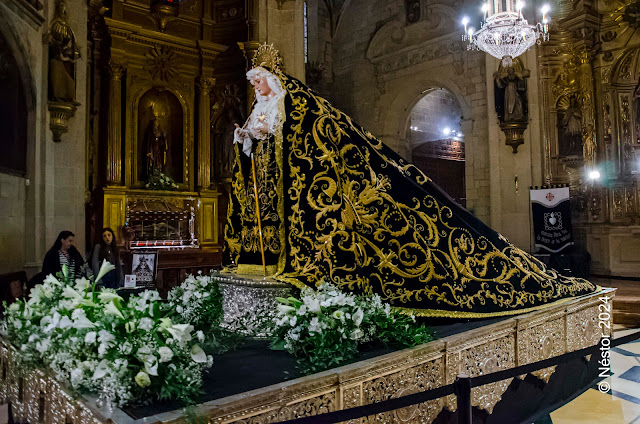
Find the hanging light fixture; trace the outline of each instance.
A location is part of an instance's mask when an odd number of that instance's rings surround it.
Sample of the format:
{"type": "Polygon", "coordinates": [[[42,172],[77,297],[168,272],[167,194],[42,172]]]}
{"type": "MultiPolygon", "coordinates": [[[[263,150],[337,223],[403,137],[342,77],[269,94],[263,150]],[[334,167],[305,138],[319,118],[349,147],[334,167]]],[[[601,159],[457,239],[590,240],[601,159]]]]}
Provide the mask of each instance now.
{"type": "Polygon", "coordinates": [[[491,0],[482,5],[483,19],[480,29],[476,32],[474,28],[468,26],[470,21],[468,17],[464,17],[462,21],[465,31],[461,39],[469,42],[468,50],[482,50],[503,61],[503,66],[511,66],[512,60],[525,52],[536,43],[549,40],[549,19],[547,15],[551,9],[548,4],[543,5],[540,11],[542,15],[542,21],[531,26],[523,16],[522,11],[525,5],[522,0],[491,0]]]}

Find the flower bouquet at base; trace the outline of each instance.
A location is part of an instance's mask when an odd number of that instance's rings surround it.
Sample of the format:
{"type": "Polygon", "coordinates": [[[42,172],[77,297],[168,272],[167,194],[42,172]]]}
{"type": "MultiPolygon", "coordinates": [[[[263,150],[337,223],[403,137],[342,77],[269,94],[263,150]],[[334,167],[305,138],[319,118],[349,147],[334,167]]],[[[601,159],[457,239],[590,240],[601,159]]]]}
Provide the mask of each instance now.
{"type": "Polygon", "coordinates": [[[170,177],[156,169],[154,169],[152,175],[150,176],[145,184],[145,188],[152,190],[178,190],[179,188],[178,184],[170,177]]]}
{"type": "Polygon", "coordinates": [[[423,325],[417,325],[414,315],[405,315],[391,308],[389,304],[384,304],[378,295],[356,295],[342,292],[329,283],[322,283],[317,290],[303,288],[299,299],[294,297],[278,298],[279,303],[275,324],[275,336],[271,345],[273,349],[283,349],[296,356],[299,369],[306,374],[320,371],[339,366],[355,358],[359,351],[360,346],[367,343],[398,347],[408,347],[425,343],[434,339],[430,330],[423,325]]]}
{"type": "MultiPolygon", "coordinates": [[[[119,405],[149,402],[155,399],[176,399],[188,404],[196,402],[201,392],[203,371],[211,367],[213,359],[203,348],[207,342],[204,330],[196,330],[195,325],[201,325],[200,317],[185,317],[176,310],[176,304],[163,302],[156,291],[146,291],[125,300],[112,289],[97,291],[95,282],[84,278],[71,281],[64,266],[57,277],[50,275],[31,291],[29,299],[11,304],[2,323],[2,336],[14,346],[18,353],[15,357],[21,367],[50,369],[58,379],[76,392],[97,394],[107,405],[119,405]]],[[[207,284],[211,292],[201,295],[200,309],[210,311],[206,317],[214,322],[220,319],[216,288],[207,284]]],[[[115,267],[105,260],[95,281],[115,267]]]]}

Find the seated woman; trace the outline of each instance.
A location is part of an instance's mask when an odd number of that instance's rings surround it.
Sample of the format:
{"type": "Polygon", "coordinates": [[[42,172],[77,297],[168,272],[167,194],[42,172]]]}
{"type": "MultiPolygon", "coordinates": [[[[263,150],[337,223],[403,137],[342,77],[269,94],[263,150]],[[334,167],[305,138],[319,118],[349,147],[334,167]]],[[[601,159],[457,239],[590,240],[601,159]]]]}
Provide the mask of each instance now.
{"type": "Polygon", "coordinates": [[[71,281],[82,277],[82,269],[84,262],[82,256],[73,245],[75,236],[71,231],[64,230],[59,233],[54,244],[45,255],[42,268],[42,273],[45,277],[51,274],[55,276],[57,273],[62,271],[62,266],[67,265],[69,274],[68,275],[71,281]]]}
{"type": "Polygon", "coordinates": [[[115,235],[111,228],[107,227],[102,229],[101,234],[100,243],[96,244],[93,250],[91,261],[91,266],[94,276],[98,275],[101,264],[105,259],[117,268],[104,275],[98,283],[103,287],[116,289],[120,287],[124,286],[124,276],[120,257],[115,235]]]}
{"type": "Polygon", "coordinates": [[[596,291],[598,287],[584,279],[564,277],[509,242],[456,203],[416,167],[406,162],[374,136],[299,81],[281,72],[276,66],[272,71],[259,65],[246,74],[256,90],[257,101],[244,127],[236,129],[236,159],[225,235],[226,263],[241,274],[262,274],[260,228],[268,275],[299,287],[314,286],[324,279],[347,291],[378,294],[393,306],[424,316],[480,318],[522,313],[596,291]]]}

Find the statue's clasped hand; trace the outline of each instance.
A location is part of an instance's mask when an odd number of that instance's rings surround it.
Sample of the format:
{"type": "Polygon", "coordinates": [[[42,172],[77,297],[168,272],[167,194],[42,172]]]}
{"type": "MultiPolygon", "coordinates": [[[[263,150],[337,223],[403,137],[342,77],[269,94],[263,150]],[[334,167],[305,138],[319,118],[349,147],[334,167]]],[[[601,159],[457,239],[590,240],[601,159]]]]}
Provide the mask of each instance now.
{"type": "Polygon", "coordinates": [[[241,127],[235,122],[234,139],[234,143],[241,143],[243,147],[242,148],[243,152],[250,157],[252,144],[250,131],[244,128],[245,127],[241,127]]]}

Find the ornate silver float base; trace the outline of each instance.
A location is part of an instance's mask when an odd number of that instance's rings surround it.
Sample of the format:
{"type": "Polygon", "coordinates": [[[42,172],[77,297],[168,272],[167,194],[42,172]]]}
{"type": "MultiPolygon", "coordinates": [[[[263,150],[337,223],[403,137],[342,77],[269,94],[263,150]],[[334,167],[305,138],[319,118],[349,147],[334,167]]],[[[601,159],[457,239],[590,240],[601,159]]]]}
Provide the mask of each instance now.
{"type": "Polygon", "coordinates": [[[291,295],[292,286],[266,277],[247,276],[229,273],[223,273],[213,277],[219,285],[223,298],[223,307],[224,313],[222,327],[234,332],[257,338],[266,338],[272,336],[272,325],[276,312],[277,302],[276,297],[287,297],[291,295]]]}
{"type": "MultiPolygon", "coordinates": [[[[603,334],[609,334],[612,320],[609,316],[607,328],[600,328],[602,296],[614,297],[615,289],[605,289],[601,292],[574,299],[542,310],[520,315],[408,349],[404,349],[325,372],[283,382],[198,405],[198,417],[212,424],[269,423],[370,404],[452,383],[461,372],[473,377],[538,361],[597,344],[603,334]]],[[[0,367],[7,371],[0,373],[0,403],[12,402],[12,409],[16,422],[92,424],[135,424],[143,422],[174,423],[188,420],[181,409],[135,420],[117,407],[110,411],[97,405],[95,399],[85,396],[73,397],[49,374],[21,369],[15,357],[20,354],[0,340],[0,367]]],[[[230,319],[252,311],[258,316],[269,316],[272,310],[265,305],[279,295],[286,296],[290,288],[283,284],[258,280],[225,274],[218,281],[228,295],[227,302],[237,299],[234,309],[228,310],[230,319]],[[265,307],[252,309],[260,300],[265,307]],[[243,309],[237,307],[244,301],[243,309]]],[[[455,395],[380,414],[369,420],[378,423],[431,423],[444,408],[454,411],[457,407],[455,395]]],[[[472,405],[491,414],[509,385],[510,379],[472,388],[472,405]]],[[[554,371],[553,367],[531,373],[546,383],[554,371]]],[[[240,320],[235,320],[236,328],[242,328],[240,320]]]]}

